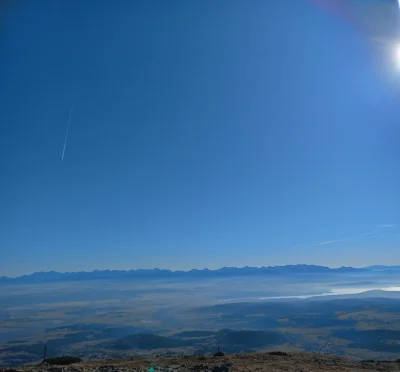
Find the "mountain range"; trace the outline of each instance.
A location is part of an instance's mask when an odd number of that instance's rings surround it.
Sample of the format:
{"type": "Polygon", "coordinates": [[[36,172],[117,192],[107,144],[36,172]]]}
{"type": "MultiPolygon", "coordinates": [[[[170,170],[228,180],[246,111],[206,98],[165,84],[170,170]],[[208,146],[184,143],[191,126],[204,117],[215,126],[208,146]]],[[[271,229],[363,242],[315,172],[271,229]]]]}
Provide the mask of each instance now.
{"type": "Polygon", "coordinates": [[[244,276],[271,275],[298,275],[305,274],[309,275],[322,274],[366,273],[371,272],[400,271],[400,266],[373,266],[361,268],[348,267],[332,268],[324,266],[299,264],[298,265],[251,267],[224,267],[215,270],[203,269],[195,269],[187,271],[174,271],[166,269],[148,269],[126,270],[96,270],[89,272],[58,272],[54,271],[46,272],[38,272],[13,278],[5,276],[0,276],[0,284],[26,284],[56,282],[90,280],[114,279],[198,279],[244,276]]]}

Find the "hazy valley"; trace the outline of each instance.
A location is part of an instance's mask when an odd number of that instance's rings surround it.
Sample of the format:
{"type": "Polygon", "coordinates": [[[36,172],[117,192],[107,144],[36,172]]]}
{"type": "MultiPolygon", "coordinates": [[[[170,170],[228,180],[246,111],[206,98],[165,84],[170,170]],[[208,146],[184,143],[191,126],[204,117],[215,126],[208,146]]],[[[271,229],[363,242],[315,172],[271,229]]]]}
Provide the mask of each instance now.
{"type": "Polygon", "coordinates": [[[102,272],[86,273],[84,278],[71,278],[68,274],[44,273],[13,279],[1,277],[0,308],[1,323],[0,336],[0,364],[5,365],[17,365],[41,360],[46,342],[47,356],[72,355],[90,359],[101,359],[138,356],[211,354],[216,351],[218,340],[226,353],[239,353],[270,350],[305,351],[339,355],[363,359],[397,359],[400,354],[400,292],[396,291],[399,285],[400,271],[398,267],[358,269],[347,268],[335,269],[313,266],[298,265],[272,268],[225,269],[174,273],[160,270],[132,271],[129,279],[127,272],[102,272]]]}

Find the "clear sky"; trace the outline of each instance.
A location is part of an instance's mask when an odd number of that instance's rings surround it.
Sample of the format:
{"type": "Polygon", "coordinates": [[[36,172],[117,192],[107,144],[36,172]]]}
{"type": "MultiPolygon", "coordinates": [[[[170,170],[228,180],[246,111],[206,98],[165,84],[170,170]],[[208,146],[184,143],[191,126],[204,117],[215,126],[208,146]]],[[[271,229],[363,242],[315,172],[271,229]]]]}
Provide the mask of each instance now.
{"type": "MultiPolygon", "coordinates": [[[[154,268],[183,269],[230,266],[260,266],[303,263],[337,266],[346,265],[400,264],[400,93],[400,70],[388,72],[387,55],[374,45],[368,32],[320,4],[323,0],[231,0],[184,0],[50,1],[18,1],[3,10],[0,27],[0,154],[0,275],[14,276],[35,271],[154,268]],[[73,108],[64,161],[61,157],[71,104],[73,108]]],[[[373,24],[375,31],[388,24],[383,17],[373,24]]],[[[383,35],[391,40],[398,35],[383,35]]]]}

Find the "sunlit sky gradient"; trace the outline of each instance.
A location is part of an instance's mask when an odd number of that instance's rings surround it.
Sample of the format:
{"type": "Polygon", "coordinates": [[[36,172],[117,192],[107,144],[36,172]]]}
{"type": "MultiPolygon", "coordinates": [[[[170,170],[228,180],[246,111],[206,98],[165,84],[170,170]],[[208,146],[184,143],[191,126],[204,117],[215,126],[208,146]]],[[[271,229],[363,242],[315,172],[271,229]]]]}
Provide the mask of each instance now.
{"type": "Polygon", "coordinates": [[[308,0],[264,1],[217,1],[151,0],[103,2],[54,0],[50,1],[15,2],[2,16],[0,44],[1,153],[0,214],[0,275],[16,275],[44,270],[71,271],[101,269],[163,268],[182,269],[229,266],[254,266],[305,263],[332,266],[347,265],[400,264],[400,166],[399,92],[400,72],[387,71],[386,56],[355,27],[308,0]],[[74,105],[65,156],[61,161],[70,105],[74,105]]]}

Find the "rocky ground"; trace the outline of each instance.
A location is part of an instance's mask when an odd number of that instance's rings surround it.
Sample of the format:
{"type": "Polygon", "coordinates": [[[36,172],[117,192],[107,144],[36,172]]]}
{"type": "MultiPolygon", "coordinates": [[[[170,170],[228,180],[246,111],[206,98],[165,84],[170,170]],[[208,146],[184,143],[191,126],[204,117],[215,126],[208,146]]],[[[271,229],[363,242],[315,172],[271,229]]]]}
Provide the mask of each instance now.
{"type": "Polygon", "coordinates": [[[97,361],[86,361],[68,366],[24,366],[16,369],[22,372],[120,372],[141,371],[146,372],[150,371],[159,372],[204,372],[255,371],[284,371],[288,372],[335,371],[400,371],[400,362],[370,362],[358,361],[339,357],[306,353],[293,353],[278,355],[271,355],[271,353],[259,353],[255,354],[239,354],[215,357],[211,356],[165,357],[143,358],[97,361]]]}

